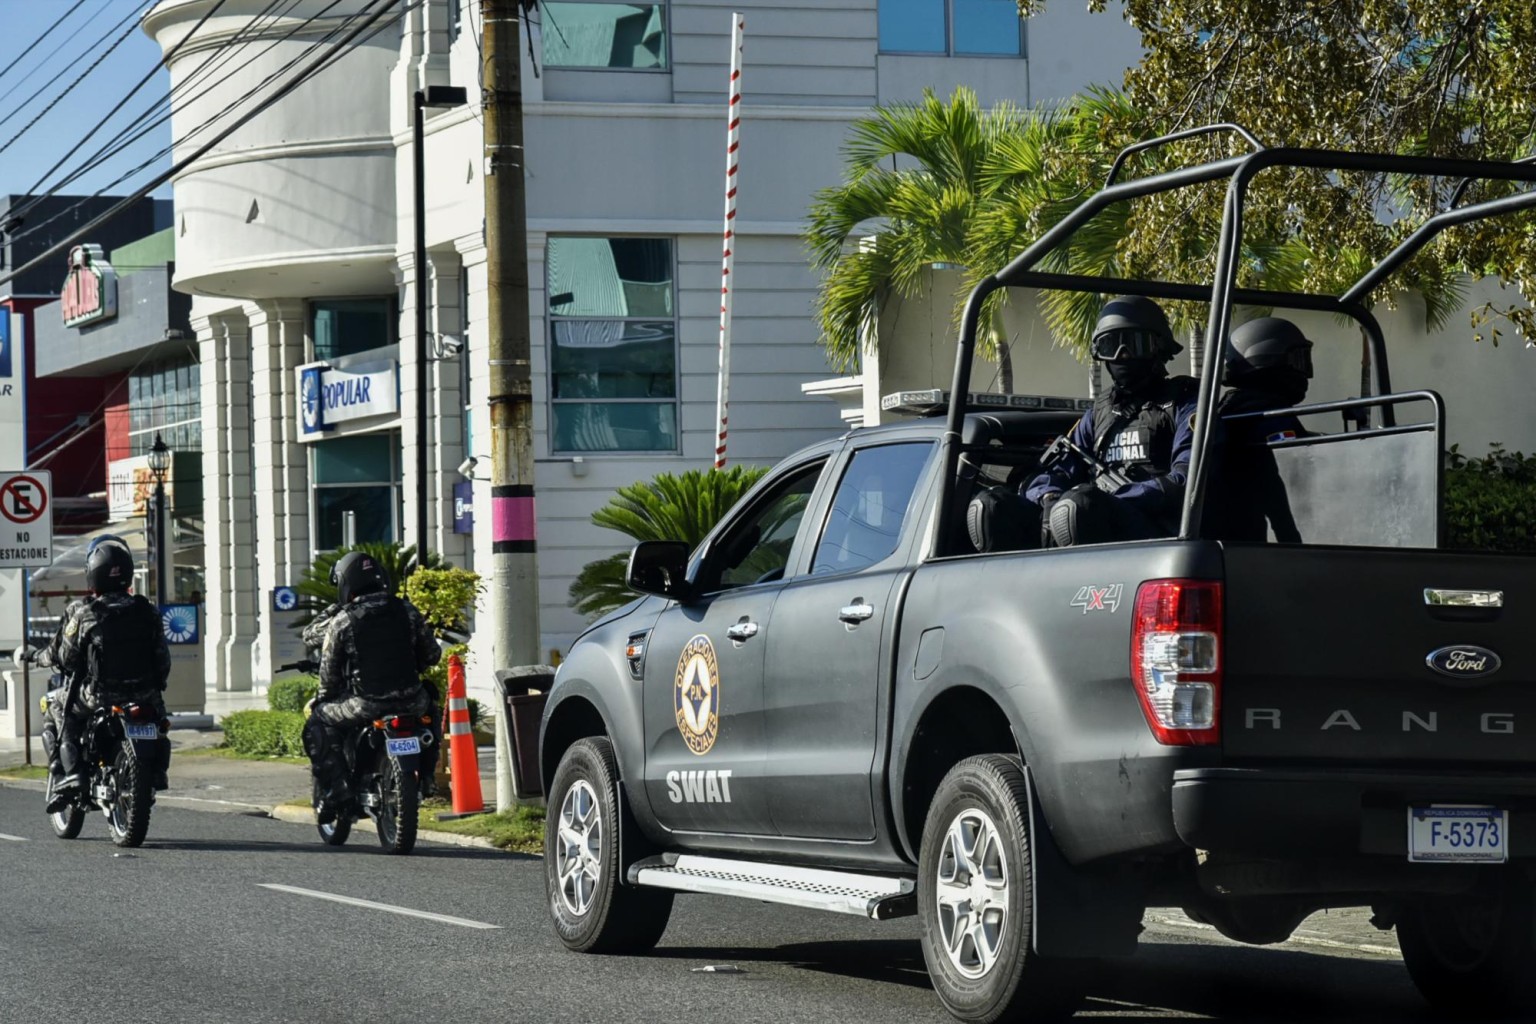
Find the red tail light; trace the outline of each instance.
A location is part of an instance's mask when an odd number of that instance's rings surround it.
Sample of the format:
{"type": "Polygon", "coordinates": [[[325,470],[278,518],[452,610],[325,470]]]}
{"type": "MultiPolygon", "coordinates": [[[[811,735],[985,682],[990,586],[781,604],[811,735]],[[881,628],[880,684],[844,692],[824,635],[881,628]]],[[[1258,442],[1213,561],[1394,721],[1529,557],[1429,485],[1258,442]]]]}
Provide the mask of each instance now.
{"type": "Polygon", "coordinates": [[[1133,685],[1156,740],[1165,745],[1212,745],[1220,742],[1220,706],[1222,670],[1223,586],[1219,581],[1172,579],[1143,582],[1137,593],[1131,643],[1131,672],[1133,685]]]}

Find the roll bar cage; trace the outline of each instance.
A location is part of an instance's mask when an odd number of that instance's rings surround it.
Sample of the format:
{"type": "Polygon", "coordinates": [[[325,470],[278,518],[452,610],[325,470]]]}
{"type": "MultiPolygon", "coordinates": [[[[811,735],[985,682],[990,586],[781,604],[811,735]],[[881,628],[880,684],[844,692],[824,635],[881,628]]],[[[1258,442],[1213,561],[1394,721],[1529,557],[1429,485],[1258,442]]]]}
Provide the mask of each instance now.
{"type": "MultiPolygon", "coordinates": [[[[1218,376],[1233,306],[1237,303],[1342,314],[1359,322],[1371,348],[1376,394],[1390,394],[1390,378],[1381,326],[1362,301],[1389,276],[1441,232],[1450,227],[1536,207],[1536,188],[1499,198],[1459,205],[1471,184],[1484,179],[1536,183],[1536,164],[1264,146],[1253,133],[1236,124],[1215,124],[1150,139],[1128,146],[1116,156],[1103,187],[1041,236],[1004,268],[980,281],[971,292],[963,311],[945,430],[941,439],[942,480],[954,480],[962,447],[961,431],[982,304],[990,294],[1006,287],[1031,287],[1209,302],[1204,361],[1199,384],[1196,424],[1178,539],[1198,537],[1203,499],[1209,475],[1211,432],[1219,396],[1218,376]],[[1271,167],[1461,178],[1449,208],[1430,217],[1341,295],[1237,288],[1236,278],[1240,263],[1248,188],[1255,175],[1271,167]],[[1224,179],[1228,181],[1212,285],[1042,272],[1035,268],[1095,215],[1115,203],[1224,179]],[[1117,183],[1116,179],[1128,156],[1182,139],[1220,132],[1238,133],[1253,148],[1253,152],[1117,183]]],[[[948,538],[954,512],[951,486],[940,489],[935,536],[948,538]]],[[[1381,408],[1385,427],[1396,425],[1389,403],[1381,408]]]]}

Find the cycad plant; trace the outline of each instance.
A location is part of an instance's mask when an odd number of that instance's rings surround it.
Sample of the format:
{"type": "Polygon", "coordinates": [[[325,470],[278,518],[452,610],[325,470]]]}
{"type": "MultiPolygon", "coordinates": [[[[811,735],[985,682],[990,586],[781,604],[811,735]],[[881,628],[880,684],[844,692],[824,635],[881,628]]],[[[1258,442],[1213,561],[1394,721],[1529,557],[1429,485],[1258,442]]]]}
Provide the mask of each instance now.
{"type": "MultiPolygon", "coordinates": [[[[727,511],[767,472],[766,468],[737,465],[724,470],[691,470],[680,474],[662,473],[648,481],[640,481],[620,488],[611,500],[592,514],[593,524],[623,533],[635,541],[674,540],[697,546],[727,511]]],[[[603,614],[634,600],[635,595],[626,587],[625,572],[629,555],[626,551],[588,563],[569,589],[570,605],[580,613],[591,616],[603,614]]]]}

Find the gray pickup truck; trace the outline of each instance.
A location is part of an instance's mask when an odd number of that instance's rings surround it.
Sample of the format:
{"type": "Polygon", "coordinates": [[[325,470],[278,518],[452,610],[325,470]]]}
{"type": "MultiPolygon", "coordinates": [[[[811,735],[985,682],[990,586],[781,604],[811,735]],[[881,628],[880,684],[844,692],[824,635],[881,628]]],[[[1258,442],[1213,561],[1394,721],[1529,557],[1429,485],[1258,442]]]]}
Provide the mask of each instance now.
{"type": "Polygon", "coordinates": [[[1420,247],[1449,225],[1536,207],[1536,190],[1451,205],[1339,297],[1239,288],[1244,197],[1254,174],[1281,167],[1528,182],[1528,165],[1259,147],[1248,154],[1123,182],[1114,179],[974,293],[963,324],[951,392],[933,396],[943,415],[849,433],[798,452],[775,468],[696,549],[660,541],[635,548],[628,573],[641,599],[593,624],[573,646],[549,694],[539,754],[551,818],[545,850],[549,905],[560,940],[576,951],[636,951],[660,940],[675,893],[714,893],[886,919],[917,913],[931,982],[945,1007],[962,1021],[1043,1020],[1070,1014],[1087,989],[1089,964],[1134,952],[1146,908],[1174,907],[1242,942],[1278,943],[1319,908],[1372,907],[1377,927],[1396,930],[1408,971],[1432,1005],[1461,1013],[1530,1008],[1536,979],[1536,632],[1517,623],[1536,603],[1536,560],[1442,548],[1444,408],[1434,391],[1392,392],[1382,329],[1362,301],[1420,247]],[[1290,410],[1318,430],[1239,447],[1215,424],[1220,359],[1204,366],[1181,529],[1169,539],[1042,549],[1036,536],[995,523],[988,536],[1011,539],[978,552],[965,521],[989,488],[1014,489],[1076,417],[1019,397],[967,396],[980,302],[998,287],[1059,288],[1209,302],[1206,352],[1222,352],[1235,305],[1330,311],[1357,319],[1374,353],[1371,395],[1290,410]],[[1222,179],[1230,182],[1214,284],[1113,280],[1040,271],[1041,261],[1108,204],[1222,179]],[[1240,543],[1213,536],[1207,511],[1251,499],[1222,468],[1262,457],[1281,478],[1302,543],[1240,543]]]}

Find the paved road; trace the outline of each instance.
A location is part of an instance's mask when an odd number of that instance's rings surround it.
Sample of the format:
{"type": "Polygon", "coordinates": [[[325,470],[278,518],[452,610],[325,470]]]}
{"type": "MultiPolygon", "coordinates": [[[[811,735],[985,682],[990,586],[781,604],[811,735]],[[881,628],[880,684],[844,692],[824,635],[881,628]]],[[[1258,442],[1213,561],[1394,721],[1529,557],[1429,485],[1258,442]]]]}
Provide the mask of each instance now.
{"type": "MultiPolygon", "coordinates": [[[[0,1019],[9,1024],[156,1022],[171,1024],[448,1021],[452,1024],[609,1021],[764,1022],[940,1022],[946,1019],[929,989],[911,919],[886,924],[713,897],[682,897],[660,948],[647,958],[580,957],[563,951],[550,934],[543,907],[541,862],[484,851],[424,845],[410,858],[386,858],[365,835],[339,851],[322,847],[311,828],[240,814],[157,807],[146,847],[120,853],[107,838],[104,819],[92,817],[78,840],[63,843],[51,835],[35,792],[0,787],[0,835],[0,867],[0,1019]],[[278,885],[461,919],[457,922],[403,915],[263,886],[278,885]],[[695,967],[732,964],[745,973],[697,973],[695,967]],[[94,976],[91,964],[112,964],[111,975],[94,976]]],[[[1157,924],[1136,959],[1103,968],[1081,1020],[1113,1023],[1200,1016],[1232,1021],[1430,1021],[1398,961],[1387,956],[1341,951],[1237,948],[1198,930],[1157,924]]]]}

